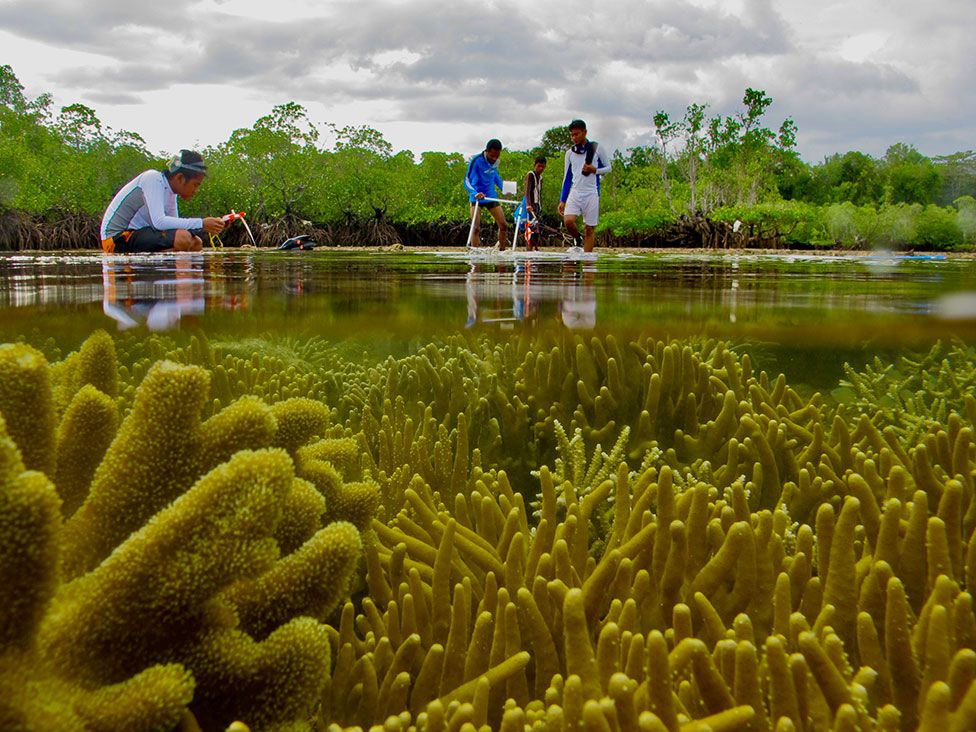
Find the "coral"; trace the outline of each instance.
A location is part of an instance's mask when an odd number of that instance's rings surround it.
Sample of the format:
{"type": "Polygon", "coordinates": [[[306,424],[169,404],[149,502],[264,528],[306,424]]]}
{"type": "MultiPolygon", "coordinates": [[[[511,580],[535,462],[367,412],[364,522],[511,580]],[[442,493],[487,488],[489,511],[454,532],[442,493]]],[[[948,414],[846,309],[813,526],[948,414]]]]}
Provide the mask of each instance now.
{"type": "Polygon", "coordinates": [[[20,448],[24,463],[28,469],[40,471],[51,477],[54,473],[55,459],[54,445],[56,420],[47,361],[41,353],[29,346],[17,344],[0,345],[0,413],[5,419],[8,434],[20,448]]]}
{"type": "Polygon", "coordinates": [[[292,617],[301,615],[326,620],[346,594],[351,575],[362,550],[359,532],[349,523],[335,522],[322,529],[289,556],[276,563],[272,569],[253,580],[239,582],[228,590],[225,597],[234,607],[240,618],[241,626],[254,636],[260,638],[292,617]]]}
{"type": "MultiPolygon", "coordinates": [[[[50,455],[42,460],[65,487],[56,489],[43,473],[26,470],[20,451],[47,433],[47,426],[18,423],[19,431],[0,430],[0,531],[0,573],[5,608],[0,626],[0,726],[6,729],[167,730],[194,717],[204,729],[218,729],[243,716],[258,729],[307,729],[331,667],[327,627],[321,623],[348,595],[363,553],[359,530],[347,522],[325,521],[326,501],[313,484],[296,476],[292,457],[279,447],[279,424],[274,407],[248,396],[205,418],[210,374],[201,367],[158,361],[147,370],[128,407],[92,384],[113,385],[112,379],[85,371],[82,353],[71,354],[58,370],[27,346],[11,346],[0,357],[5,373],[3,404],[52,416],[50,455]],[[57,423],[52,390],[60,385],[67,401],[57,423]],[[57,490],[78,509],[63,508],[57,490]],[[126,410],[117,431],[119,404],[126,410]]],[[[278,404],[289,447],[296,451],[323,427],[323,406],[295,401],[278,404]]],[[[370,501],[353,501],[363,525],[371,520],[370,501]]],[[[81,351],[105,352],[105,344],[98,339],[81,351]]],[[[351,483],[352,497],[363,491],[351,483]]]]}
{"type": "Polygon", "coordinates": [[[4,608],[0,617],[0,728],[12,730],[150,730],[173,728],[181,719],[193,693],[193,677],[179,664],[148,665],[114,683],[103,685],[68,674],[49,661],[36,632],[47,616],[59,587],[61,516],[60,501],[52,483],[40,472],[26,471],[19,452],[7,433],[6,424],[0,418],[0,607],[4,608]]]}
{"type": "MultiPolygon", "coordinates": [[[[485,472],[474,462],[465,479],[435,468],[399,485],[399,509],[392,522],[373,522],[380,545],[367,548],[369,593],[359,609],[349,603],[334,639],[336,671],[321,713],[323,724],[380,724],[390,729],[480,728],[571,728],[579,724],[608,729],[838,729],[911,728],[920,721],[964,730],[972,724],[966,700],[972,679],[972,599],[959,585],[972,524],[972,430],[951,414],[946,425],[930,424],[921,444],[906,449],[885,426],[864,417],[850,427],[815,395],[804,401],[779,378],[755,377],[725,351],[695,365],[694,351],[657,346],[653,348],[671,374],[667,386],[656,387],[657,369],[648,371],[648,393],[668,393],[669,409],[654,420],[603,433],[599,421],[574,408],[572,440],[551,407],[535,434],[544,435],[550,417],[557,439],[554,469],[539,470],[540,488],[528,491],[496,469],[485,472]],[[646,440],[636,470],[620,460],[628,442],[627,427],[646,440]],[[682,393],[674,385],[678,363],[709,377],[682,393]],[[616,469],[597,444],[613,437],[616,469]],[[535,517],[524,506],[538,494],[535,517]]],[[[384,472],[406,456],[412,427],[402,408],[387,400],[374,443],[384,472]]],[[[460,421],[457,437],[433,437],[450,465],[453,449],[484,427],[460,421]]],[[[580,402],[610,386],[584,364],[580,402]]]]}
{"type": "Polygon", "coordinates": [[[62,509],[66,518],[70,517],[80,506],[87,496],[95,473],[117,432],[119,421],[118,407],[111,397],[87,383],[75,395],[68,406],[58,426],[56,438],[57,465],[54,480],[63,501],[62,509]]]}
{"type": "MultiPolygon", "coordinates": [[[[189,707],[208,730],[240,717],[255,728],[427,730],[888,730],[976,728],[976,498],[972,353],[960,343],[890,369],[882,360],[848,376],[837,401],[790,387],[785,374],[769,375],[739,347],[712,340],[603,337],[544,331],[502,338],[455,336],[382,359],[341,344],[268,337],[235,344],[194,337],[181,347],[169,339],[117,340],[117,398],[98,391],[112,378],[79,368],[81,351],[50,367],[24,345],[2,368],[31,375],[0,392],[0,412],[25,399],[50,399],[50,456],[35,456],[74,486],[62,495],[85,500],[65,525],[68,583],[52,580],[30,637],[52,683],[97,682],[108,696],[149,668],[187,669],[196,685],[189,707]],[[62,466],[99,412],[122,419],[113,441],[81,467],[62,466]]],[[[86,349],[108,354],[110,343],[101,337],[86,349]]],[[[14,442],[39,430],[21,425],[14,442]]]]}
{"type": "Polygon", "coordinates": [[[927,353],[901,355],[890,363],[877,356],[860,371],[845,363],[846,378],[834,392],[834,396],[860,414],[876,417],[894,430],[909,445],[935,424],[947,422],[951,412],[963,405],[970,420],[976,419],[976,403],[973,393],[976,388],[976,350],[958,341],[948,345],[938,341],[927,353]]]}
{"type": "Polygon", "coordinates": [[[148,373],[140,386],[134,406],[123,422],[113,442],[95,473],[86,500],[65,526],[66,558],[66,574],[70,578],[91,570],[152,516],[184,492],[196,476],[198,444],[194,437],[199,430],[202,407],[207,397],[209,378],[207,372],[198,367],[183,367],[164,361],[156,364],[148,373]]]}
{"type": "Polygon", "coordinates": [[[330,413],[327,407],[320,402],[306,398],[295,397],[275,404],[271,410],[278,427],[275,442],[276,446],[282,447],[293,454],[314,437],[320,437],[324,435],[329,423],[330,413]]]}

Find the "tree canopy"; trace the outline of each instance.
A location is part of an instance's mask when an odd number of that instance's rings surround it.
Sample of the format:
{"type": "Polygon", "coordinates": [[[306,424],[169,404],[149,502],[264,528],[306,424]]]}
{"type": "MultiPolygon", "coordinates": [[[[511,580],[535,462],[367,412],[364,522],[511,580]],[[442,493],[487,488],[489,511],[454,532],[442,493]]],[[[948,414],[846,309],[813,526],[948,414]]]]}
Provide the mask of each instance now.
{"type": "MultiPolygon", "coordinates": [[[[775,227],[787,242],[834,246],[972,246],[976,192],[976,151],[929,158],[907,142],[894,142],[880,159],[856,150],[835,153],[812,165],[803,161],[796,150],[797,124],[791,117],[769,122],[775,102],[764,90],[746,88],[739,109],[727,115],[712,115],[706,101],[691,101],[683,111],[660,110],[648,115],[648,129],[655,134],[655,144],[616,152],[612,174],[605,178],[600,230],[622,235],[661,230],[690,215],[775,227]]],[[[342,127],[312,120],[303,105],[290,102],[276,106],[248,127],[235,130],[226,141],[204,150],[210,173],[198,196],[184,207],[188,213],[218,213],[245,209],[253,220],[299,220],[326,224],[378,218],[401,225],[465,222],[469,215],[463,183],[467,155],[459,153],[397,151],[376,128],[364,124],[342,127]]],[[[71,212],[97,217],[120,186],[146,168],[161,168],[164,156],[152,153],[137,132],[110,129],[99,120],[96,110],[78,102],[53,111],[50,93],[29,99],[11,66],[0,66],[0,211],[14,209],[45,217],[71,212]]],[[[570,143],[568,126],[545,129],[531,151],[504,150],[499,168],[504,179],[521,181],[538,153],[558,161],[570,143]]],[[[562,167],[552,165],[543,188],[543,208],[553,216],[562,167]]]]}

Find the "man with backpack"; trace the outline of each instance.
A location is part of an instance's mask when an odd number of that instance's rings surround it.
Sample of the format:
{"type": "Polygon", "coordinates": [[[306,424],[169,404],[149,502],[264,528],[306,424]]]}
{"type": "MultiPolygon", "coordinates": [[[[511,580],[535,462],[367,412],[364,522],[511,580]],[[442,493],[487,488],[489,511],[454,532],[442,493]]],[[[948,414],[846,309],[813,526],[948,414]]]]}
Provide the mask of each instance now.
{"type": "Polygon", "coordinates": [[[611,165],[596,142],[588,140],[586,125],[583,120],[575,119],[568,125],[573,146],[565,152],[564,177],[558,212],[564,217],[565,226],[575,242],[573,249],[592,252],[595,242],[595,229],[599,220],[600,177],[611,171],[611,165]],[[585,223],[585,235],[580,235],[576,220],[581,215],[585,223]]]}

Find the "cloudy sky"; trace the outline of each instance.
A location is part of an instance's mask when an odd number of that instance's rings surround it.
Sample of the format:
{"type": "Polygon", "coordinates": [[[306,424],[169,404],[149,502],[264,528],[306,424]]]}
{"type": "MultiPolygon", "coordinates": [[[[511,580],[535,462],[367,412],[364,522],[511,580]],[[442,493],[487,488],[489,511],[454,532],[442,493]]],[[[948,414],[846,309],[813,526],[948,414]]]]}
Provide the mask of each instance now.
{"type": "Polygon", "coordinates": [[[105,125],[141,133],[154,153],[218,143],[285,101],[302,103],[314,122],[374,126],[398,149],[476,152],[493,135],[514,149],[534,146],[547,128],[583,116],[594,139],[619,149],[652,142],[652,115],[659,109],[679,118],[690,102],[708,103],[710,115],[739,111],[745,87],[763,89],[775,100],[764,121],[774,130],[787,115],[799,125],[798,150],[812,163],[831,153],[857,149],[880,157],[891,143],[908,142],[929,156],[971,149],[976,139],[976,84],[972,83],[976,2],[965,0],[569,0],[449,2],[442,0],[172,0],[144,3],[127,0],[0,0],[0,64],[10,64],[30,96],[52,92],[57,106],[80,102],[93,107],[105,125]]]}

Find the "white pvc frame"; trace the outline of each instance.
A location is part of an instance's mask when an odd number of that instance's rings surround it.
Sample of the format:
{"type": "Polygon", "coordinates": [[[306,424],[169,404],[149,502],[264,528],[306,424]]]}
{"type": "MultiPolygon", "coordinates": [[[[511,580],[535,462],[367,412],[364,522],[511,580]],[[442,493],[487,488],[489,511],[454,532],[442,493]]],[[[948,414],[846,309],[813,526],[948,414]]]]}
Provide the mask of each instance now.
{"type": "MultiPolygon", "coordinates": [[[[480,214],[480,210],[478,204],[485,201],[490,202],[496,202],[502,204],[509,204],[518,205],[520,200],[503,199],[490,197],[486,197],[479,199],[475,199],[469,233],[465,246],[470,248],[473,237],[473,233],[480,214]]],[[[516,219],[516,230],[513,239],[512,251],[514,252],[516,248],[518,235],[518,225],[519,219],[516,219]]]]}

